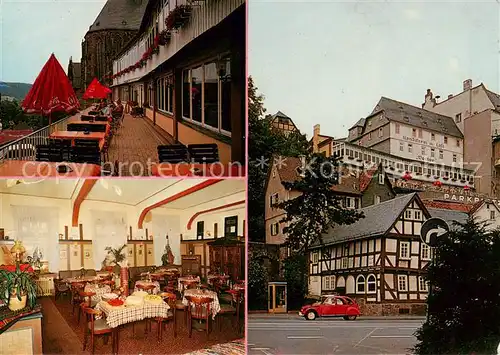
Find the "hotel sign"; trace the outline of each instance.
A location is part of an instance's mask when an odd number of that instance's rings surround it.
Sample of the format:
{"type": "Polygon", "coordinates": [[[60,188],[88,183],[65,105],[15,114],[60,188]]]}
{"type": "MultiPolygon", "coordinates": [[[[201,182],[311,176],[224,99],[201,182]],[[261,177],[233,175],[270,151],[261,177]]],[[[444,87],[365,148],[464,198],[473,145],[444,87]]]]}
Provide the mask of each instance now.
{"type": "Polygon", "coordinates": [[[429,142],[425,140],[419,139],[415,137],[402,136],[403,140],[410,142],[427,146],[435,148],[443,149],[444,148],[444,144],[440,143],[437,143],[433,141],[429,142]]]}
{"type": "Polygon", "coordinates": [[[487,197],[479,195],[472,193],[465,195],[446,193],[443,194],[443,199],[451,201],[458,202],[473,204],[483,200],[489,202],[494,203],[498,205],[500,205],[500,200],[487,197]]]}

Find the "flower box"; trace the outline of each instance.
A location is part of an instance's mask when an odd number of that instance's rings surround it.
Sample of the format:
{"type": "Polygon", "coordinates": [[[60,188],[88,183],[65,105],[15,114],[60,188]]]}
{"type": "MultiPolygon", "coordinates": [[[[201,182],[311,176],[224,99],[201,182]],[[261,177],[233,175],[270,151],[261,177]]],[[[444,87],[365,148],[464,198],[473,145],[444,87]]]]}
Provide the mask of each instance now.
{"type": "Polygon", "coordinates": [[[349,157],[347,158],[351,160],[355,158],[351,156],[348,156],[349,157]]]}
{"type": "Polygon", "coordinates": [[[169,30],[166,29],[161,32],[160,31],[159,37],[158,44],[161,45],[165,46],[166,45],[170,42],[172,34],[170,30],[169,30]]]}
{"type": "Polygon", "coordinates": [[[170,12],[165,21],[165,23],[167,30],[175,30],[179,29],[184,26],[185,23],[187,23],[191,15],[192,9],[191,5],[178,5],[170,12]]]}

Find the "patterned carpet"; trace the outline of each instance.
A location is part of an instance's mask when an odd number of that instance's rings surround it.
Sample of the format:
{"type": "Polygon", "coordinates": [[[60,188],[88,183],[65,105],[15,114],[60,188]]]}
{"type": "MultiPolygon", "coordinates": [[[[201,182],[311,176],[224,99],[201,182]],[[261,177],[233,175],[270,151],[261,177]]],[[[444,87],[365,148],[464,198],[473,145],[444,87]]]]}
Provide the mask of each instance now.
{"type": "MultiPolygon", "coordinates": [[[[120,331],[119,339],[119,354],[183,354],[195,352],[201,350],[206,351],[194,354],[218,354],[222,355],[231,354],[245,354],[244,341],[235,341],[242,337],[232,325],[230,318],[223,319],[221,331],[215,325],[207,340],[206,333],[194,331],[190,339],[184,323],[184,312],[178,312],[177,327],[177,337],[174,339],[172,326],[170,322],[163,334],[161,343],[157,342],[157,330],[155,322],[151,327],[151,332],[145,333],[144,320],[135,324],[135,334],[132,333],[132,324],[124,326],[120,331]],[[202,350],[213,347],[213,350],[202,350]]],[[[76,353],[68,349],[78,349],[78,353],[90,353],[89,349],[82,351],[84,328],[83,317],[78,325],[76,315],[72,317],[70,304],[68,299],[60,298],[55,304],[52,298],[42,298],[43,314],[44,339],[43,348],[44,354],[63,354],[76,353]]],[[[104,336],[96,337],[95,354],[110,354],[112,350],[111,340],[105,345],[103,341],[104,336]]]]}

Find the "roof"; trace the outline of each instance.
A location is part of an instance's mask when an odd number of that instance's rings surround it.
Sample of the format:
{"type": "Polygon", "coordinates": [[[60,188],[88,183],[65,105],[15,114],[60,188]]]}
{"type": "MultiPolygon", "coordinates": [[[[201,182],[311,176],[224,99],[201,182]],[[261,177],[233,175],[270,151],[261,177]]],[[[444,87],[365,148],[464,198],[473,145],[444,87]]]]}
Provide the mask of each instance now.
{"type": "Polygon", "coordinates": [[[108,0],[95,20],[89,29],[88,33],[101,30],[138,30],[141,24],[145,9],[148,3],[148,0],[108,0]]]}
{"type": "Polygon", "coordinates": [[[469,213],[473,207],[474,205],[456,202],[445,201],[433,200],[424,200],[423,203],[426,207],[426,208],[439,209],[443,209],[452,210],[460,212],[469,213]]]}
{"type": "Polygon", "coordinates": [[[500,95],[497,94],[485,88],[485,91],[489,99],[493,105],[495,110],[500,111],[500,95]]]}
{"type": "Polygon", "coordinates": [[[365,118],[363,118],[359,119],[356,123],[356,124],[353,125],[353,129],[355,127],[364,127],[366,120],[365,118]]]}
{"type": "Polygon", "coordinates": [[[388,200],[381,203],[369,206],[359,210],[363,212],[365,217],[350,225],[337,225],[322,236],[323,244],[330,244],[347,241],[360,239],[372,236],[382,235],[387,233],[397,219],[406,208],[409,203],[414,199],[419,197],[415,192],[388,200]]]}
{"type": "Polygon", "coordinates": [[[439,218],[443,219],[449,225],[452,230],[458,229],[454,222],[463,223],[467,221],[469,214],[465,212],[447,209],[441,209],[429,208],[428,210],[432,217],[439,218]]]}
{"type": "Polygon", "coordinates": [[[400,122],[415,127],[417,127],[441,133],[445,135],[463,138],[463,135],[451,117],[442,115],[414,106],[398,101],[384,97],[382,97],[379,101],[376,107],[372,113],[372,115],[381,111],[383,111],[386,118],[391,121],[400,122]]]}
{"type": "MultiPolygon", "coordinates": [[[[298,169],[302,166],[301,159],[296,157],[282,157],[282,159],[286,159],[283,164],[276,164],[278,174],[282,183],[292,183],[301,179],[300,173],[298,169]]],[[[342,176],[341,179],[340,184],[333,187],[333,190],[337,192],[347,194],[359,195],[362,193],[359,189],[359,180],[357,177],[348,175],[349,176],[342,176]]]]}
{"type": "Polygon", "coordinates": [[[272,118],[274,118],[278,117],[291,119],[291,118],[282,112],[280,111],[277,112],[277,113],[272,116],[272,118]]]}
{"type": "Polygon", "coordinates": [[[359,188],[362,192],[366,190],[372,180],[374,175],[376,175],[376,174],[379,169],[380,164],[378,164],[364,172],[360,174],[359,181],[359,188]]]}

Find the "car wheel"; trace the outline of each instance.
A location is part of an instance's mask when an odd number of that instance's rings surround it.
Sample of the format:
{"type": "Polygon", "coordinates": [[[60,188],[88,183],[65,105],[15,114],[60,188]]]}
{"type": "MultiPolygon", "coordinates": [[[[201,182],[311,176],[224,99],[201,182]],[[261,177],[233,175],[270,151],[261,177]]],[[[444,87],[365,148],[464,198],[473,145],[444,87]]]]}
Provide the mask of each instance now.
{"type": "Polygon", "coordinates": [[[316,313],[313,311],[309,311],[306,315],[306,319],[309,320],[314,320],[316,317],[316,313]]]}
{"type": "Polygon", "coordinates": [[[355,316],[346,316],[342,317],[345,319],[343,320],[349,320],[353,321],[356,320],[357,316],[353,315],[355,316]]]}

